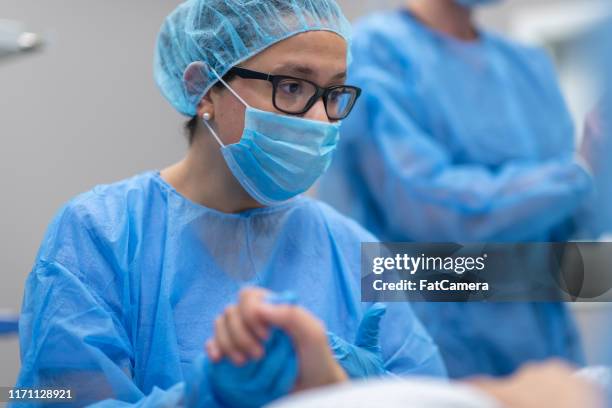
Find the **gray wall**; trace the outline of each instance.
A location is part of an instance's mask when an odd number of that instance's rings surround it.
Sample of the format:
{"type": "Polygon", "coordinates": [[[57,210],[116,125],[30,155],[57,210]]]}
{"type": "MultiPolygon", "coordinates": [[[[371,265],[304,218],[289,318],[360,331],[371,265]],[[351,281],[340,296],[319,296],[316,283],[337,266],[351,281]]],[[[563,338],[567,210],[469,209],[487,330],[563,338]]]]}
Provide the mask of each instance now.
{"type": "MultiPolygon", "coordinates": [[[[152,81],[152,51],[156,34],[163,17],[179,2],[164,0],[53,0],[2,0],[0,18],[25,21],[31,29],[46,34],[52,43],[40,54],[0,63],[0,308],[19,310],[25,280],[48,222],[63,203],[73,196],[99,183],[111,182],[150,169],[161,168],[179,159],[186,149],[181,127],[183,121],[160,96],[152,81]]],[[[18,349],[16,340],[0,341],[0,386],[13,384],[18,367],[18,349]]],[[[402,1],[367,1],[343,0],[349,16],[354,17],[376,8],[396,5],[402,1]]],[[[503,29],[505,8],[485,13],[486,20],[503,29]]],[[[502,7],[511,8],[530,0],[514,0],[502,7]]]]}
{"type": "MultiPolygon", "coordinates": [[[[161,168],[180,158],[185,147],[181,129],[182,119],[162,99],[152,81],[152,51],[156,34],[163,18],[179,2],[164,0],[94,0],[2,0],[1,17],[25,21],[30,28],[45,33],[52,43],[43,53],[0,63],[0,244],[0,308],[19,310],[24,283],[47,225],[54,214],[66,200],[96,184],[114,181],[148,169],[161,168]]],[[[18,345],[14,340],[9,343],[0,342],[0,386],[13,384],[18,367],[18,345]]]]}

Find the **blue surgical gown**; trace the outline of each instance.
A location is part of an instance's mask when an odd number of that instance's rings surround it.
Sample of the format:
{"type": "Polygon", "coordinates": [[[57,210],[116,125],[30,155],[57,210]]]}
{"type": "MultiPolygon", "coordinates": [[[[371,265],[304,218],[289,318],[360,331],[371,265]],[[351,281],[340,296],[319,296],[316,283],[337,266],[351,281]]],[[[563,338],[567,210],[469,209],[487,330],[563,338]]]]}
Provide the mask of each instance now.
{"type": "MultiPolygon", "coordinates": [[[[155,172],[148,172],[125,181],[98,187],[70,201],[59,213],[49,227],[26,285],[20,324],[20,339],[22,367],[16,384],[21,387],[71,388],[79,399],[74,405],[103,400],[102,406],[172,406],[195,400],[196,406],[217,406],[205,380],[203,365],[193,363],[202,360],[204,342],[213,335],[214,319],[230,304],[236,302],[241,287],[255,285],[279,292],[290,290],[297,294],[300,304],[322,320],[330,331],[352,342],[363,312],[369,305],[360,303],[360,242],[375,239],[355,223],[323,204],[307,198],[297,198],[281,205],[233,214],[226,214],[203,207],[184,198],[155,172]]],[[[398,375],[420,374],[444,377],[445,370],[437,348],[408,305],[392,304],[382,324],[381,341],[386,369],[398,375]]]]}
{"type": "MultiPolygon", "coordinates": [[[[384,241],[472,242],[548,241],[565,234],[567,222],[592,187],[591,177],[574,159],[574,127],[558,86],[552,63],[542,51],[518,45],[488,32],[482,32],[478,41],[464,42],[442,35],[426,27],[407,11],[393,11],[369,16],[356,26],[349,83],[362,87],[364,95],[342,127],[342,137],[334,163],[319,187],[320,196],[342,212],[353,217],[384,241]]],[[[582,355],[574,326],[565,307],[558,304],[414,304],[413,307],[439,345],[451,376],[458,377],[481,373],[500,375],[512,372],[524,361],[559,356],[580,363],[582,355]]]]}

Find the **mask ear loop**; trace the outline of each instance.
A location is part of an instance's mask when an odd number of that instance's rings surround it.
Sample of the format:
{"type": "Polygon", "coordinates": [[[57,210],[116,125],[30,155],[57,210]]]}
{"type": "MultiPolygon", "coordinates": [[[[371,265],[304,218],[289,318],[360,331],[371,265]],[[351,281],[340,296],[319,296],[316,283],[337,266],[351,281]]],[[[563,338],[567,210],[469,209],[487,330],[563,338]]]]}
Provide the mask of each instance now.
{"type": "MultiPolygon", "coordinates": [[[[209,66],[209,68],[211,71],[224,86],[246,107],[249,108],[250,106],[237,92],[232,89],[229,85],[213,68],[209,66]]],[[[226,147],[225,146],[216,132],[209,123],[211,119],[211,115],[207,111],[202,117],[203,121],[205,125],[219,144],[222,147],[226,147]]]]}
{"type": "Polygon", "coordinates": [[[222,142],[217,133],[213,128],[210,123],[211,117],[210,113],[207,112],[202,115],[203,122],[213,136],[221,147],[225,147],[224,143],[222,142]]]}

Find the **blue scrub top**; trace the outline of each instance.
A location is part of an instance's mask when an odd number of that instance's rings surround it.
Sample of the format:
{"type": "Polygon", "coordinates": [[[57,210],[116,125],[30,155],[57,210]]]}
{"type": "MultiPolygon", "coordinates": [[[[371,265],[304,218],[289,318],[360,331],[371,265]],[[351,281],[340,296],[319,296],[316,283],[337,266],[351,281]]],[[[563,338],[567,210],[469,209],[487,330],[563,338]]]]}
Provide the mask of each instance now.
{"type": "MultiPolygon", "coordinates": [[[[383,241],[412,242],[489,242],[544,241],[567,238],[567,224],[592,189],[591,177],[574,159],[574,127],[559,88],[551,61],[542,50],[519,45],[484,30],[474,42],[460,41],[441,34],[425,26],[407,11],[394,11],[369,16],[357,24],[352,48],[354,59],[350,69],[348,82],[363,88],[363,96],[343,125],[340,145],[330,171],[322,178],[320,197],[359,222],[383,241]]],[[[500,304],[496,305],[456,304],[414,304],[414,308],[440,347],[451,377],[462,377],[475,374],[505,375],[512,372],[524,362],[558,356],[577,362],[582,362],[582,353],[575,328],[566,308],[558,304],[500,304]]]]}
{"type": "MultiPolygon", "coordinates": [[[[290,290],[297,294],[299,304],[321,319],[330,331],[352,342],[363,313],[370,305],[360,302],[360,243],[376,240],[355,223],[323,204],[307,198],[298,198],[281,205],[233,214],[222,213],[188,201],[163,180],[157,172],[149,172],[115,184],[99,186],[69,202],[53,220],[42,243],[34,268],[27,281],[20,324],[22,369],[16,384],[21,387],[70,387],[88,402],[104,400],[103,406],[119,405],[114,399],[142,406],[167,406],[189,398],[203,406],[216,406],[216,402],[197,379],[197,386],[189,385],[192,377],[202,377],[203,372],[192,374],[195,359],[201,359],[205,341],[213,335],[214,320],[229,304],[234,303],[241,288],[254,285],[279,292],[290,290]]],[[[437,347],[407,304],[392,304],[381,324],[381,343],[386,369],[396,374],[446,375],[437,347]]]]}

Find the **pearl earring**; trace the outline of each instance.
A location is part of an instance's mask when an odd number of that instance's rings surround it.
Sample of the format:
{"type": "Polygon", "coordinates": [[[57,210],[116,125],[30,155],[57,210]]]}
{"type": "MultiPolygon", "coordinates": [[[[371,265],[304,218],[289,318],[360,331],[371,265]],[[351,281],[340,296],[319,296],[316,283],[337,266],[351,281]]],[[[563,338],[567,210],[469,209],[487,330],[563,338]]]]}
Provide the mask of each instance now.
{"type": "Polygon", "coordinates": [[[203,120],[207,122],[211,120],[211,114],[208,112],[207,112],[203,114],[203,120]]]}

